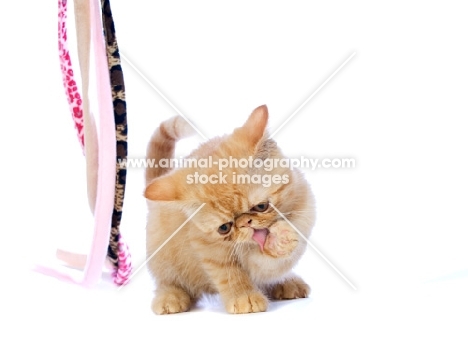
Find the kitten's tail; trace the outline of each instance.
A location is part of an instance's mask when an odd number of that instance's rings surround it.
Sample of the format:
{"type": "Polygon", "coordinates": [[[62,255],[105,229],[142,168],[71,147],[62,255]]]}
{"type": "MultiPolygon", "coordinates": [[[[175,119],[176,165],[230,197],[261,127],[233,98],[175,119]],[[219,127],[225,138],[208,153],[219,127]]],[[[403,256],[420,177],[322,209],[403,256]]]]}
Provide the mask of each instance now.
{"type": "Polygon", "coordinates": [[[146,183],[147,184],[155,178],[163,175],[172,169],[169,167],[159,167],[159,160],[164,159],[170,159],[174,158],[175,145],[178,140],[194,135],[195,131],[191,125],[184,119],[180,116],[175,116],[162,122],[154,132],[147,147],[147,152],[146,183]]]}

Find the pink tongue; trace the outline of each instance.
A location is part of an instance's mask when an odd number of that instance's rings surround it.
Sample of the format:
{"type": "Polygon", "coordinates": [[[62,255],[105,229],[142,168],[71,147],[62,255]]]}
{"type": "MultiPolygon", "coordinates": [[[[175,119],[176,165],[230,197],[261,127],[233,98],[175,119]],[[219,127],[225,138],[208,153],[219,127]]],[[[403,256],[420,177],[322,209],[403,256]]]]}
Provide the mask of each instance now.
{"type": "Polygon", "coordinates": [[[263,251],[263,249],[268,231],[267,229],[255,229],[254,232],[253,237],[252,237],[259,245],[262,251],[263,251]]]}

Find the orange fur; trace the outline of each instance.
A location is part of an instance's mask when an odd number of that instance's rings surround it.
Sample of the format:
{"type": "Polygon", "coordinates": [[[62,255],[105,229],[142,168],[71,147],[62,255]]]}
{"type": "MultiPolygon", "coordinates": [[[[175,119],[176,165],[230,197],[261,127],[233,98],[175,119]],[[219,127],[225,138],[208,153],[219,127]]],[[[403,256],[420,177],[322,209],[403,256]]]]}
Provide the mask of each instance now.
{"type": "MultiPolygon", "coordinates": [[[[144,195],[148,200],[147,246],[148,268],[156,281],[156,293],[152,305],[153,311],[158,314],[176,313],[188,310],[201,295],[219,293],[227,311],[231,313],[245,313],[266,311],[269,297],[275,299],[287,299],[305,297],[309,294],[309,287],[302,279],[292,274],[291,270],[305,250],[306,243],[284,219],[270,206],[258,206],[262,209],[268,207],[264,212],[258,212],[256,204],[271,203],[305,236],[309,236],[315,220],[314,198],[307,183],[300,171],[277,167],[269,172],[261,168],[250,168],[223,169],[222,173],[227,175],[225,184],[187,184],[187,176],[196,172],[208,175],[220,173],[216,165],[212,168],[146,169],[147,187],[144,195]],[[245,176],[275,174],[288,177],[289,182],[264,186],[260,184],[236,184],[231,181],[234,172],[245,176]],[[152,257],[154,253],[187,218],[202,205],[206,204],[173,238],[152,257]],[[267,228],[263,247],[253,239],[254,231],[267,228]],[[227,234],[218,233],[218,228],[227,222],[231,228],[227,234]]],[[[280,159],[284,157],[274,141],[270,139],[265,131],[268,119],[268,112],[265,105],[254,110],[243,126],[234,130],[232,134],[210,140],[191,153],[189,157],[198,159],[212,157],[214,161],[229,158],[246,159],[250,156],[261,159],[280,159]]],[[[190,127],[178,116],[161,124],[150,141],[146,157],[157,159],[173,157],[176,140],[192,133],[190,127]]]]}

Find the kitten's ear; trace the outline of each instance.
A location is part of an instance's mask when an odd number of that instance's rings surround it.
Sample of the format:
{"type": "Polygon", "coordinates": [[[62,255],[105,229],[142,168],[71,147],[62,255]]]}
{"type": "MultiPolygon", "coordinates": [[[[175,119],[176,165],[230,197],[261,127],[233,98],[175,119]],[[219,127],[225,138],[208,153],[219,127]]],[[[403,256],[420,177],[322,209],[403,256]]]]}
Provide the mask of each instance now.
{"type": "Polygon", "coordinates": [[[268,120],[268,110],[266,105],[262,105],[254,110],[251,114],[248,119],[243,126],[237,131],[240,132],[248,139],[251,144],[255,147],[264,135],[268,120]]]}
{"type": "Polygon", "coordinates": [[[151,200],[160,201],[174,201],[179,199],[179,193],[178,188],[175,181],[172,176],[165,176],[154,179],[148,186],[147,185],[144,195],[147,199],[151,200]]]}

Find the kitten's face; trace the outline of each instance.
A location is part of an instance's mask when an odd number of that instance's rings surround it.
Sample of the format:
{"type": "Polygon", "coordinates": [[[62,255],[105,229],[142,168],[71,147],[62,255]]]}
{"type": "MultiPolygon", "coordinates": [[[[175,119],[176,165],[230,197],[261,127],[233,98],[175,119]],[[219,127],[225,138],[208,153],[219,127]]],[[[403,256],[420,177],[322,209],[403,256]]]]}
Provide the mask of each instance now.
{"type": "Polygon", "coordinates": [[[196,225],[204,234],[204,238],[214,243],[218,242],[227,243],[245,243],[254,245],[258,244],[259,250],[267,252],[269,247],[265,248],[266,243],[272,228],[282,218],[273,207],[285,207],[281,202],[288,200],[280,194],[286,192],[285,185],[266,188],[261,185],[241,185],[227,184],[222,189],[217,188],[213,185],[204,188],[204,194],[200,199],[206,204],[203,208],[192,220],[196,225]]]}
{"type": "MultiPolygon", "coordinates": [[[[299,222],[296,218],[303,216],[314,216],[308,199],[310,195],[307,184],[300,174],[287,168],[275,168],[270,170],[262,168],[226,168],[221,171],[215,166],[211,168],[179,169],[168,175],[157,179],[149,185],[146,191],[146,197],[152,200],[172,201],[182,207],[189,207],[191,212],[202,204],[206,204],[191,220],[198,228],[203,239],[211,243],[223,243],[228,246],[236,243],[249,244],[260,252],[275,257],[287,256],[294,248],[298,241],[298,236],[281,215],[301,225],[311,225],[311,221],[299,222]],[[195,172],[200,175],[223,177],[222,183],[188,183],[187,179],[195,172]],[[251,183],[241,183],[239,176],[249,178],[251,183]],[[271,181],[274,176],[278,181],[271,181]]],[[[275,142],[267,138],[264,133],[267,120],[267,112],[256,109],[242,128],[236,129],[233,134],[207,143],[196,150],[191,156],[198,158],[212,157],[213,161],[231,159],[279,159],[283,157],[275,142]]]]}

